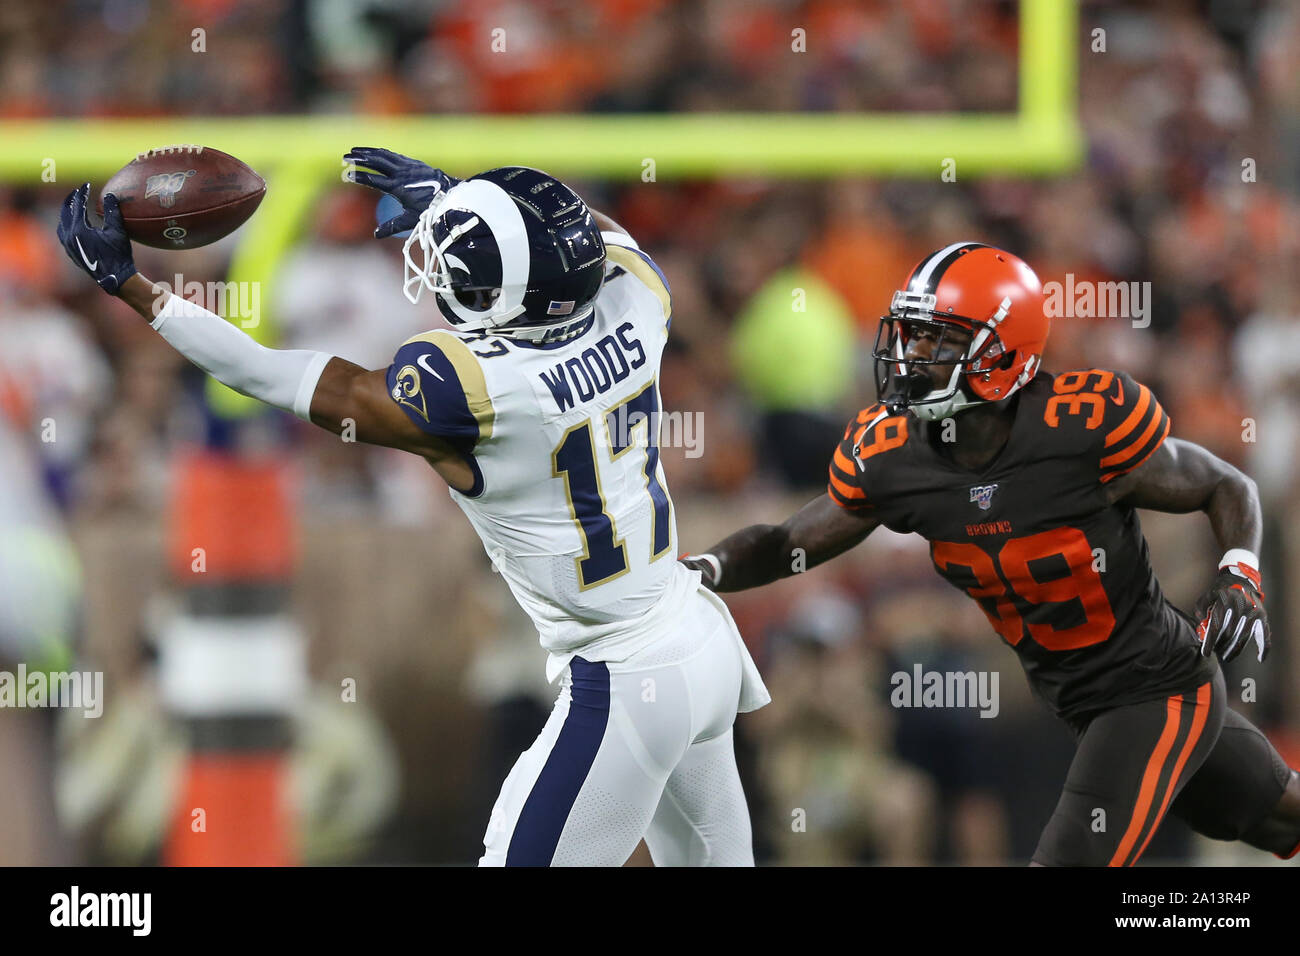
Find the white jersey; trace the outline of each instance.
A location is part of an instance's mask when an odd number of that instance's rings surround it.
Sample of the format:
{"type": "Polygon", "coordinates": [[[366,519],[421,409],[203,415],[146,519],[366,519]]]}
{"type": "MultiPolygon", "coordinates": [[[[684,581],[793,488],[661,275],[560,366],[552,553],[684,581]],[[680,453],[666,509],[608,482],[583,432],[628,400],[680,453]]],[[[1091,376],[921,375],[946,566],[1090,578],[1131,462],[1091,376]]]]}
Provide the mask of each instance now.
{"type": "Polygon", "coordinates": [[[389,393],[418,427],[449,440],[467,457],[477,480],[468,493],[451,491],[478,533],[491,560],[538,629],[542,645],[551,653],[547,676],[553,679],[575,653],[591,660],[622,661],[663,634],[699,579],[676,560],[676,521],[657,447],[661,405],[657,377],[671,319],[670,290],[661,272],[628,236],[606,232],[606,278],[592,313],[563,340],[543,345],[496,335],[435,330],[404,342],[388,371],[389,393]]]}

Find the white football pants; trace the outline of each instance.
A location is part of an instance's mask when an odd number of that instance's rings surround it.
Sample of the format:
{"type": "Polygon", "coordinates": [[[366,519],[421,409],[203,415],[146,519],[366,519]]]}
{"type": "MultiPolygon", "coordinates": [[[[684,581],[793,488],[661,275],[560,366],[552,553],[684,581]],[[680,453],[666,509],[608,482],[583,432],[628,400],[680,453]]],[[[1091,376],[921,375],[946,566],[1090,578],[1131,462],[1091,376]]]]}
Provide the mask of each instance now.
{"type": "Polygon", "coordinates": [[[727,611],[715,595],[692,592],[681,638],[658,643],[621,662],[593,662],[574,656],[549,719],[534,744],[521,755],[506,780],[491,816],[480,866],[623,865],[643,837],[657,866],[753,866],[750,820],[734,757],[732,727],[738,708],[751,709],[766,702],[767,695],[727,611]]]}

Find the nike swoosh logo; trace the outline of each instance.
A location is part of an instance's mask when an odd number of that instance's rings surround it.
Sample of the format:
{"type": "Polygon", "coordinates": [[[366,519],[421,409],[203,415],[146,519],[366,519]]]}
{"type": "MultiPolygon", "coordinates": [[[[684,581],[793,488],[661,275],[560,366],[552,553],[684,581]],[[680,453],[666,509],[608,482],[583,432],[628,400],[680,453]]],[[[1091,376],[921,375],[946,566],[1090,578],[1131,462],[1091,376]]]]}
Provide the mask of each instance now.
{"type": "Polygon", "coordinates": [[[426,360],[430,357],[432,353],[424,353],[417,358],[417,363],[421,368],[441,381],[447,381],[429,365],[426,360]]]}
{"type": "Polygon", "coordinates": [[[75,240],[82,258],[88,268],[92,270],[96,269],[98,265],[98,260],[92,262],[87,256],[82,246],[78,236],[75,240]]]}
{"type": "Polygon", "coordinates": [[[1111,400],[1118,406],[1123,406],[1124,402],[1124,394],[1123,383],[1121,379],[1116,379],[1116,383],[1118,391],[1118,397],[1112,397],[1111,400]]]}
{"type": "Polygon", "coordinates": [[[405,188],[440,187],[441,183],[436,180],[430,180],[428,181],[423,181],[403,184],[405,188]]]}

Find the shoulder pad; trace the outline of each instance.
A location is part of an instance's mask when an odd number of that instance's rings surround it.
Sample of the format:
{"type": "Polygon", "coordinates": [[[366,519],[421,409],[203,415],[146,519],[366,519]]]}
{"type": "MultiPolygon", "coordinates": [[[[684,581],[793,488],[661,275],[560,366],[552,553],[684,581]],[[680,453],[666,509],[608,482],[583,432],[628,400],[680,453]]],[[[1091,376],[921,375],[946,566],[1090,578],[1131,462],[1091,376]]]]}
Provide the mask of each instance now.
{"type": "Polygon", "coordinates": [[[890,414],[883,405],[875,404],[859,412],[847,425],[840,443],[834,451],[830,467],[828,493],[841,506],[853,509],[871,507],[863,479],[868,467],[867,463],[881,454],[903,446],[909,438],[908,416],[890,414]]]}
{"type": "Polygon", "coordinates": [[[1056,374],[1053,379],[1053,392],[1044,405],[1044,420],[1048,427],[1069,430],[1078,434],[1090,457],[1095,456],[1103,484],[1139,466],[1159,448],[1171,431],[1170,419],[1152,391],[1125,372],[1100,369],[1085,369],[1056,374]]]}
{"type": "Polygon", "coordinates": [[[436,330],[412,338],[400,347],[387,371],[387,383],[390,396],[417,426],[426,432],[448,438],[481,441],[491,437],[494,423],[494,412],[482,370],[471,351],[461,339],[449,331],[436,330]]]}

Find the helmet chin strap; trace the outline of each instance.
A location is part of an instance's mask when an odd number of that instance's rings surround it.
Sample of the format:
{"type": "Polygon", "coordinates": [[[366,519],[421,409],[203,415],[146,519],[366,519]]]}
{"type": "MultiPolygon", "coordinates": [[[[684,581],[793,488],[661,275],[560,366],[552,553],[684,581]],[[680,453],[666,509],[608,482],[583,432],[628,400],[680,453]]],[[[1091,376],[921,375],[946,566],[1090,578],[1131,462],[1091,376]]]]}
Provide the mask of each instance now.
{"type": "Polygon", "coordinates": [[[986,400],[969,397],[959,390],[955,394],[944,400],[925,404],[914,404],[909,408],[919,418],[930,421],[945,419],[977,405],[985,404],[986,400]]]}
{"type": "Polygon", "coordinates": [[[909,406],[911,411],[919,418],[929,421],[945,419],[977,405],[984,404],[985,400],[973,397],[965,393],[960,386],[960,377],[963,371],[960,366],[956,366],[948,384],[945,389],[935,389],[920,399],[920,403],[914,403],[909,406]],[[926,397],[947,394],[947,397],[937,401],[925,402],[926,397]]]}

